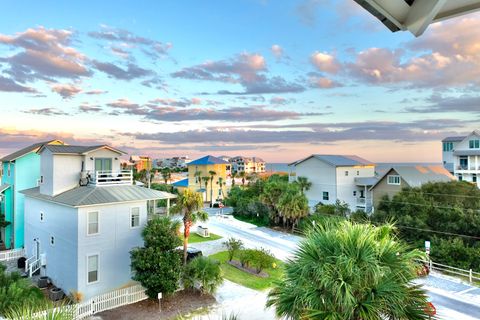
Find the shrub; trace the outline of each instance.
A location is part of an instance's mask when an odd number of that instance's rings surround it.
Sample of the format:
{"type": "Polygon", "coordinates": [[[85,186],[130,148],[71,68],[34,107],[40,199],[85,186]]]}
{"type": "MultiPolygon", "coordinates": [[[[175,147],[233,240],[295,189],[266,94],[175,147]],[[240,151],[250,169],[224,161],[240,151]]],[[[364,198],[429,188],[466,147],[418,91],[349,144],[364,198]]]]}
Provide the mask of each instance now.
{"type": "Polygon", "coordinates": [[[243,248],[243,242],[240,240],[232,237],[223,243],[225,247],[226,247],[228,251],[229,261],[232,261],[233,258],[236,252],[237,252],[243,248]]]}
{"type": "Polygon", "coordinates": [[[193,289],[197,283],[200,285],[200,289],[202,293],[206,293],[213,294],[217,289],[223,282],[221,271],[220,264],[219,262],[210,258],[201,256],[203,257],[198,257],[192,260],[184,267],[183,278],[183,284],[186,289],[193,289]]]}
{"type": "Polygon", "coordinates": [[[244,267],[251,267],[255,268],[256,272],[259,273],[265,269],[271,266],[275,261],[275,259],[271,253],[267,250],[262,248],[261,250],[255,249],[245,249],[240,251],[239,256],[239,260],[243,268],[244,267]]]}
{"type": "Polygon", "coordinates": [[[254,250],[252,249],[244,249],[239,252],[239,260],[241,264],[242,267],[249,267],[251,263],[254,259],[254,250]]]}

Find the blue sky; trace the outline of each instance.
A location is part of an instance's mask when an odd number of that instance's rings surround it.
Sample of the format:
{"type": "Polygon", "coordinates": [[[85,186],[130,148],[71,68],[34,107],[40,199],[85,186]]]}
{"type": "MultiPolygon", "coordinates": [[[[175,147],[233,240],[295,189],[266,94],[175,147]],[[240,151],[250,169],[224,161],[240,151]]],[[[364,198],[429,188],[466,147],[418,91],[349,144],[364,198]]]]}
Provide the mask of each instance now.
{"type": "Polygon", "coordinates": [[[475,32],[480,26],[480,15],[473,14],[433,25],[418,39],[406,32],[392,33],[352,1],[307,0],[295,1],[247,0],[243,1],[154,1],[12,2],[4,3],[0,30],[0,155],[36,141],[53,137],[72,143],[108,143],[135,153],[147,154],[156,157],[179,155],[199,156],[204,154],[257,155],[276,162],[291,161],[312,153],[354,153],[373,161],[440,161],[440,140],[447,135],[464,134],[478,127],[480,66],[480,36],[475,32]]]}

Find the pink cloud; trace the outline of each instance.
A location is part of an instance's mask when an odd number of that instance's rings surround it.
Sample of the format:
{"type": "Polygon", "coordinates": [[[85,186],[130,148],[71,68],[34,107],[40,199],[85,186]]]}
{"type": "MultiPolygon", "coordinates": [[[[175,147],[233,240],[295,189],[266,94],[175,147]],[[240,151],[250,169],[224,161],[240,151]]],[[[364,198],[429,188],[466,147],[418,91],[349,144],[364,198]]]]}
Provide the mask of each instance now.
{"type": "Polygon", "coordinates": [[[331,54],[324,52],[318,52],[318,51],[313,54],[312,53],[311,60],[312,64],[320,71],[334,74],[338,73],[341,68],[341,66],[337,59],[331,54]]]}

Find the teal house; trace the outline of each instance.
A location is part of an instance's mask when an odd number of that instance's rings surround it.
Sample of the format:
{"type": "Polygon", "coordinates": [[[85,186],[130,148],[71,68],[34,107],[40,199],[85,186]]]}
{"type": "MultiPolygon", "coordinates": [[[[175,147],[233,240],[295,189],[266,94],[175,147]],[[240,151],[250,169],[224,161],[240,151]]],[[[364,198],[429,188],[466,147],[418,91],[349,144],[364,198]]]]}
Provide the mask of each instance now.
{"type": "Polygon", "coordinates": [[[24,196],[20,191],[38,186],[40,182],[40,156],[36,153],[44,144],[63,144],[63,142],[56,140],[52,140],[31,145],[4,157],[0,159],[2,167],[0,171],[2,173],[0,187],[0,214],[6,223],[0,222],[0,226],[3,226],[0,231],[1,238],[0,249],[10,249],[23,247],[24,243],[24,196]]]}

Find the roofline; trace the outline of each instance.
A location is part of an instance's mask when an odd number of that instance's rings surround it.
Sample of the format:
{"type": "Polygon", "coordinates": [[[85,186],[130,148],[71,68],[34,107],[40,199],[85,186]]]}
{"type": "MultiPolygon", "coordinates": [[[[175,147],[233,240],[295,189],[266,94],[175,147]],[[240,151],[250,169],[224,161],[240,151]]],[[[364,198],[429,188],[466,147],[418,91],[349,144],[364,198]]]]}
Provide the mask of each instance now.
{"type": "MultiPolygon", "coordinates": [[[[127,152],[114,148],[108,145],[101,145],[94,149],[92,149],[86,152],[80,153],[71,153],[55,152],[52,154],[68,155],[70,154],[85,155],[91,152],[101,149],[105,148],[110,150],[119,154],[127,154],[127,152]]],[[[36,151],[39,154],[45,149],[46,145],[45,143],[43,146],[36,151]]],[[[79,145],[65,145],[71,147],[75,147],[79,145]]],[[[80,146],[83,147],[90,147],[88,146],[80,146]]]]}
{"type": "MultiPolygon", "coordinates": [[[[349,167],[361,165],[362,166],[376,166],[375,163],[362,164],[348,165],[337,165],[322,159],[316,157],[316,154],[313,154],[308,157],[291,163],[287,165],[289,166],[293,165],[296,166],[301,163],[313,157],[317,159],[334,167],[349,167]]],[[[334,155],[337,156],[346,156],[344,155],[334,155]]]]}
{"type": "MultiPolygon", "coordinates": [[[[57,139],[52,139],[54,140],[51,140],[43,142],[43,145],[36,148],[36,150],[34,149],[26,153],[20,155],[15,158],[9,160],[5,160],[3,159],[14,153],[16,153],[14,152],[1,158],[0,161],[1,162],[12,162],[18,159],[31,153],[36,153],[44,146],[52,143],[57,141],[63,144],[65,143],[61,140],[57,139]]],[[[16,152],[17,152],[21,150],[21,149],[17,151],[16,152]]],[[[28,148],[28,145],[27,147],[24,148],[28,148]]]]}
{"type": "MultiPolygon", "coordinates": [[[[394,167],[390,167],[382,176],[378,178],[377,182],[370,187],[369,190],[370,191],[382,180],[383,180],[384,177],[393,170],[397,171],[396,170],[394,167]]],[[[398,172],[397,173],[398,175],[398,172]]]]}

